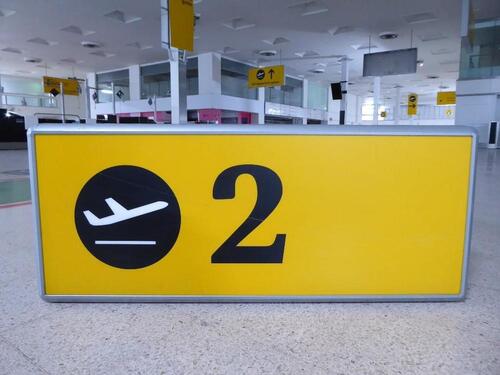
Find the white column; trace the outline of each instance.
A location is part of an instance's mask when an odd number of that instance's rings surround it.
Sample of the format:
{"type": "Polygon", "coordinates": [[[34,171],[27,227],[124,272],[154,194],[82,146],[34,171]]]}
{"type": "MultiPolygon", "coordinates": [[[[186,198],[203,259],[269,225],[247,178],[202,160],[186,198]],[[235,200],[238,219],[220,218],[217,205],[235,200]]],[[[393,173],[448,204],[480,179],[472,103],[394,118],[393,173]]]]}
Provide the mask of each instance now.
{"type": "Polygon", "coordinates": [[[93,73],[87,73],[87,92],[89,100],[89,104],[88,104],[90,111],[89,119],[90,118],[96,119],[96,104],[93,98],[92,97],[97,88],[96,81],[96,74],[92,72],[93,73]]]}
{"type": "Polygon", "coordinates": [[[265,124],[265,88],[258,88],[258,97],[259,105],[258,120],[258,124],[265,124]]]}
{"type": "Polygon", "coordinates": [[[373,111],[372,124],[374,125],[378,125],[378,115],[380,96],[380,81],[381,81],[380,77],[374,77],[373,86],[373,111]]]}
{"type": "Polygon", "coordinates": [[[340,105],[339,122],[340,126],[345,124],[346,115],[347,101],[348,81],[349,77],[348,76],[348,57],[343,57],[341,64],[341,79],[342,93],[342,97],[340,105]]]}
{"type": "Polygon", "coordinates": [[[129,67],[129,84],[130,96],[130,100],[140,100],[141,96],[140,87],[140,69],[139,65],[133,65],[129,67]]]}
{"type": "Polygon", "coordinates": [[[307,79],[304,79],[303,82],[303,100],[302,104],[304,115],[303,120],[303,124],[307,124],[308,115],[309,111],[308,106],[309,83],[307,79]]]}
{"type": "Polygon", "coordinates": [[[401,86],[397,85],[394,100],[394,107],[393,111],[394,125],[398,125],[400,120],[400,112],[401,104],[400,106],[401,96],[401,86]]]}
{"type": "Polygon", "coordinates": [[[170,62],[171,82],[171,112],[172,124],[187,124],[187,91],[186,62],[181,60],[179,57],[179,51],[176,49],[172,49],[171,52],[172,58],[170,62]]]}
{"type": "Polygon", "coordinates": [[[328,95],[328,122],[327,120],[328,125],[337,125],[339,124],[340,102],[339,100],[333,100],[332,97],[332,93],[330,88],[328,85],[328,91],[327,89],[328,95]]]}
{"type": "Polygon", "coordinates": [[[221,57],[219,54],[211,53],[206,53],[198,55],[198,63],[199,95],[221,95],[221,57]]]}

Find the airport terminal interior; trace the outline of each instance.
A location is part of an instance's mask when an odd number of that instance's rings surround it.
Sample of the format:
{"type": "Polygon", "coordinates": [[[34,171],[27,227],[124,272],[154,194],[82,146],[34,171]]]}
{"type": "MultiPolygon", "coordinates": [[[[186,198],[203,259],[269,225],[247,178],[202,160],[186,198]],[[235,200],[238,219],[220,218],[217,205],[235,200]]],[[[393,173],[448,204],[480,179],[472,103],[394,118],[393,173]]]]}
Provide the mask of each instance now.
{"type": "Polygon", "coordinates": [[[0,0],[0,374],[500,374],[500,0],[0,0]]]}

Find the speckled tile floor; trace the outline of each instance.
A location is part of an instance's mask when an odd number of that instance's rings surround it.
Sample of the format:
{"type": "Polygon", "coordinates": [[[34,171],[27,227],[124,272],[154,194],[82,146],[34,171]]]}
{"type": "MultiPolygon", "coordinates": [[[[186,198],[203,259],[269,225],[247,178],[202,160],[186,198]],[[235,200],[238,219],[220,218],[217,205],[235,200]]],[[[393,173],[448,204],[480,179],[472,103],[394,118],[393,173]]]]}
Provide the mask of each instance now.
{"type": "MultiPolygon", "coordinates": [[[[467,301],[458,303],[287,304],[48,304],[39,299],[35,276],[31,205],[0,209],[0,374],[311,374],[500,374],[500,151],[481,150],[479,156],[474,228],[467,301]]],[[[0,151],[0,170],[26,169],[26,152],[0,151]]]]}

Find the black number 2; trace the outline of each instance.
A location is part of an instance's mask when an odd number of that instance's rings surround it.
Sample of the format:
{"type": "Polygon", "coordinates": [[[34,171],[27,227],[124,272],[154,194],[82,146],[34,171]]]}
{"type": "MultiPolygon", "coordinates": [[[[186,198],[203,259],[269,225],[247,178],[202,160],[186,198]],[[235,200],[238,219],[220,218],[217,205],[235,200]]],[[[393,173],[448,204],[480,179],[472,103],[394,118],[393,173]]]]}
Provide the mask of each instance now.
{"type": "Polygon", "coordinates": [[[231,199],[235,198],[235,187],[237,178],[241,175],[248,174],[254,178],[257,186],[257,198],[255,206],[249,216],[223,244],[213,254],[211,259],[212,263],[282,263],[285,243],[285,234],[277,234],[273,243],[268,246],[237,246],[241,241],[264,221],[272,212],[278,204],[282,196],[282,184],[278,175],[270,169],[259,165],[237,165],[229,168],[223,171],[217,178],[214,184],[213,193],[214,199],[231,199]]]}

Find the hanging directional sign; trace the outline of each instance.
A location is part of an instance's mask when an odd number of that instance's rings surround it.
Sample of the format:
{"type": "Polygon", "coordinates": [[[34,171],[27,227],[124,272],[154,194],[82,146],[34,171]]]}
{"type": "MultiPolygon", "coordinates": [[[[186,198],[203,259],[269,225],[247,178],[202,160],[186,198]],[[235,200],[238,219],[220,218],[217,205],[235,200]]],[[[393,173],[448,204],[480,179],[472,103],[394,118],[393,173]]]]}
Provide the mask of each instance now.
{"type": "Polygon", "coordinates": [[[417,114],[418,102],[418,95],[414,93],[408,95],[408,101],[407,110],[407,114],[410,116],[416,115],[417,114]]]}
{"type": "Polygon", "coordinates": [[[391,127],[335,129],[327,126],[254,127],[222,126],[203,128],[187,126],[160,129],[156,127],[89,127],[52,125],[31,128],[29,135],[32,193],[35,210],[42,296],[48,301],[287,301],[458,300],[464,297],[469,249],[476,142],[476,135],[471,129],[459,127],[391,127]]]}
{"type": "Polygon", "coordinates": [[[66,95],[79,96],[79,85],[77,79],[67,79],[45,76],[43,78],[43,84],[44,92],[53,94],[55,96],[60,93],[61,89],[61,83],[63,84],[64,94],[66,95]]]}
{"type": "Polygon", "coordinates": [[[193,51],[194,47],[194,24],[195,20],[193,0],[168,0],[169,27],[170,41],[171,46],[182,50],[193,51]]]}
{"type": "Polygon", "coordinates": [[[250,69],[248,73],[248,87],[251,88],[267,87],[280,86],[284,85],[285,81],[285,70],[283,65],[273,66],[267,67],[250,69]]]}

